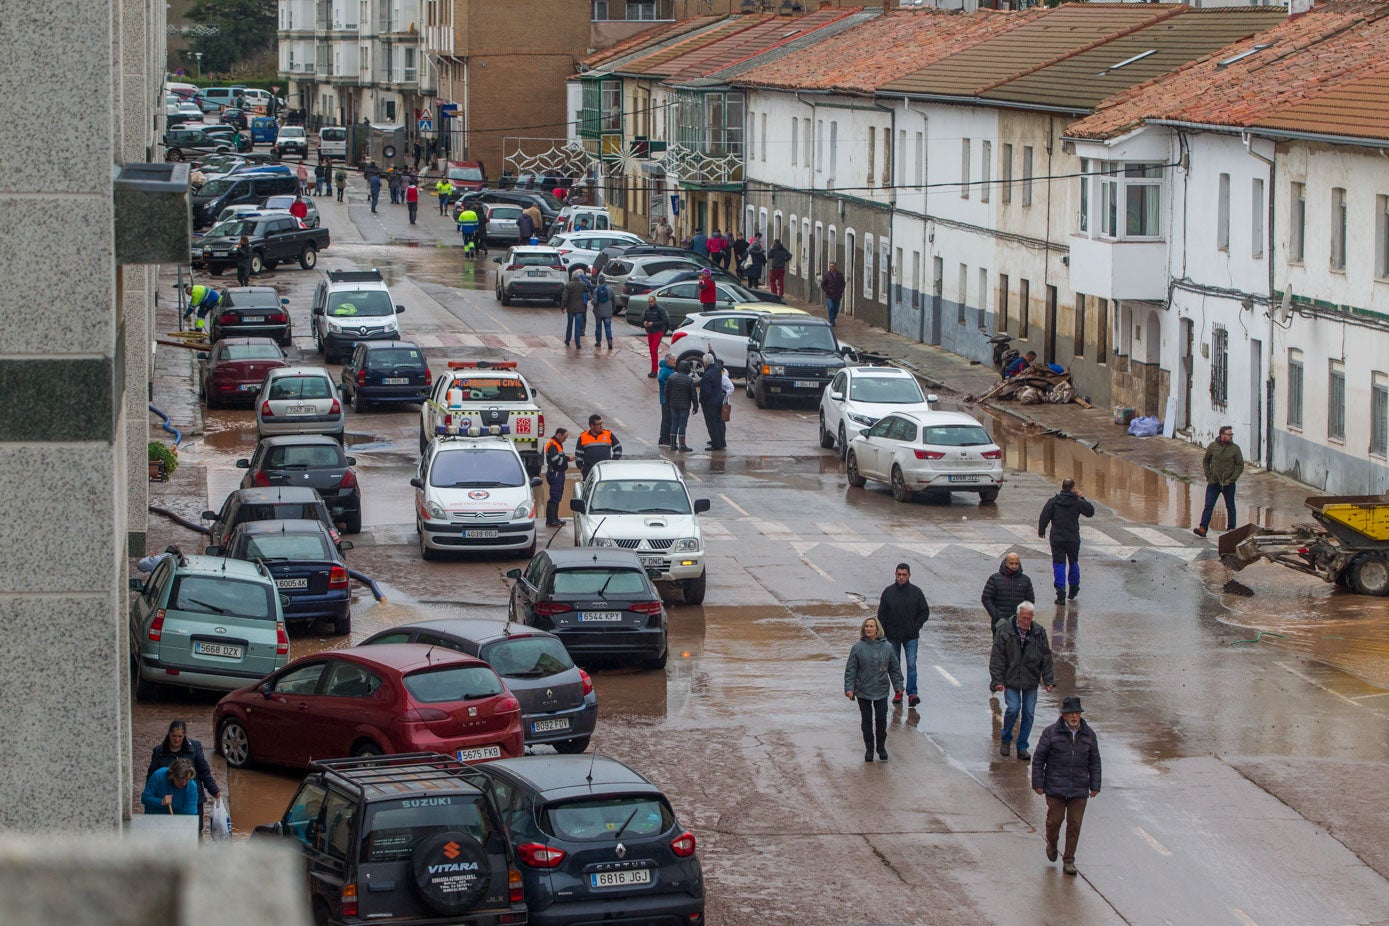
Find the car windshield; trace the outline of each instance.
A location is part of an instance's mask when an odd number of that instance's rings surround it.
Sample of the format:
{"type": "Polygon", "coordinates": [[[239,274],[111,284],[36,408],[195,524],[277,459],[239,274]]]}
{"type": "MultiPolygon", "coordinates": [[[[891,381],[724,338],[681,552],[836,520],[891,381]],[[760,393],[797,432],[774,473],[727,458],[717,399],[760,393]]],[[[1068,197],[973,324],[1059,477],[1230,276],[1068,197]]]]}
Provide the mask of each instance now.
{"type": "Polygon", "coordinates": [[[255,220],[237,219],[230,219],[215,226],[207,232],[205,237],[209,238],[220,237],[236,237],[253,235],[256,229],[256,224],[255,220]]]}
{"type": "Polygon", "coordinates": [[[345,466],[346,462],[342,450],[335,444],[324,444],[277,446],[271,448],[267,456],[264,466],[271,469],[295,467],[300,468],[335,468],[345,466]]]}
{"type": "Polygon", "coordinates": [[[614,841],[626,837],[653,837],[665,832],[674,826],[675,818],[668,806],[658,797],[643,795],[625,795],[614,797],[581,799],[551,806],[545,811],[544,829],[556,837],[573,841],[614,841]]]}
{"type": "Polygon", "coordinates": [[[279,360],[283,358],[281,351],[275,346],[268,344],[237,344],[237,345],[224,345],[221,355],[221,360],[279,360]]]}
{"type": "Polygon", "coordinates": [[[260,503],[241,506],[238,512],[237,523],[266,520],[322,520],[320,509],[316,503],[260,503]]]}
{"type": "Polygon", "coordinates": [[[601,568],[587,567],[583,568],[557,570],[554,576],[553,591],[555,595],[626,595],[639,594],[647,591],[644,573],[634,568],[601,568]]]}
{"type": "Polygon", "coordinates": [[[255,559],[300,561],[309,560],[319,561],[332,559],[328,541],[320,534],[288,533],[265,533],[249,538],[244,547],[244,552],[240,558],[251,560],[255,559]]]}
{"type": "Polygon", "coordinates": [[[177,578],[170,594],[168,608],[184,612],[234,616],[255,619],[275,619],[274,592],[268,583],[256,583],[215,576],[184,575],[177,578]]]}
{"type": "Polygon", "coordinates": [[[729,283],[724,283],[721,287],[734,297],[735,302],[751,303],[755,303],[759,301],[758,297],[750,291],[743,287],[729,283]]]}
{"type": "Polygon", "coordinates": [[[471,488],[516,487],[528,485],[523,465],[515,452],[501,449],[462,449],[446,451],[435,456],[430,473],[430,485],[439,488],[471,488]]]}
{"type": "Polygon", "coordinates": [[[986,430],[980,425],[941,425],[923,427],[922,443],[928,445],[962,447],[989,445],[992,441],[986,430]]]}
{"type": "Polygon", "coordinates": [[[788,324],[770,326],[767,331],[764,344],[765,349],[822,351],[833,352],[837,350],[837,345],[829,327],[824,325],[808,325],[788,324]]]}
{"type": "Polygon", "coordinates": [[[851,379],[849,399],[859,402],[891,404],[920,403],[926,401],[915,378],[901,377],[864,376],[851,379]]]}
{"type": "Polygon", "coordinates": [[[305,134],[303,129],[299,127],[285,127],[278,130],[278,135],[282,138],[304,138],[305,134]]]}
{"type": "Polygon", "coordinates": [[[346,128],[325,128],[320,131],[320,139],[326,141],[346,141],[346,128]]]}
{"type": "Polygon", "coordinates": [[[280,306],[278,294],[274,292],[255,291],[227,292],[228,306],[240,309],[253,309],[261,311],[271,311],[278,310],[280,306]]]}
{"type": "Polygon", "coordinates": [[[615,514],[655,513],[690,514],[692,509],[686,491],[680,483],[669,480],[603,480],[594,485],[591,497],[587,501],[587,512],[592,513],[615,514]]]}
{"type": "Polygon", "coordinates": [[[380,317],[394,315],[394,308],[388,292],[381,290],[367,290],[363,291],[340,291],[332,293],[328,298],[327,315],[337,318],[348,317],[380,317]]]}
{"type": "Polygon", "coordinates": [[[462,832],[487,845],[491,841],[492,830],[487,818],[480,810],[481,796],[429,796],[427,800],[406,800],[374,805],[369,822],[362,830],[361,862],[398,862],[410,860],[416,845],[431,837],[444,832],[462,832]]]}
{"type": "Polygon", "coordinates": [[[493,205],[488,208],[488,214],[490,218],[494,220],[515,221],[518,219],[522,211],[520,207],[512,206],[501,206],[493,205]]]}
{"type": "Polygon", "coordinates": [[[460,392],[462,402],[488,401],[493,402],[528,402],[529,397],[522,381],[518,378],[491,378],[469,377],[465,379],[458,379],[450,386],[447,397],[450,407],[458,407],[455,400],[460,392]]]}
{"type": "Polygon", "coordinates": [[[512,264],[523,266],[544,266],[559,269],[563,267],[560,257],[557,253],[521,252],[512,255],[512,264]]]}
{"type": "Polygon", "coordinates": [[[493,669],[487,666],[465,665],[423,670],[407,674],[403,679],[405,687],[414,700],[425,703],[442,703],[474,700],[499,695],[505,690],[501,679],[493,669]]]}
{"type": "Polygon", "coordinates": [[[230,179],[217,179],[209,181],[203,185],[199,191],[200,195],[213,196],[219,196],[227,192],[237,181],[230,179]]]}
{"type": "Polygon", "coordinates": [[[482,172],[478,167],[458,167],[450,166],[448,173],[448,177],[450,181],[480,181],[484,179],[482,172]]]}
{"type": "Polygon", "coordinates": [[[331,383],[326,377],[317,375],[293,376],[280,377],[273,380],[267,396],[268,400],[313,399],[326,399],[331,397],[333,391],[331,383]]]}
{"type": "Polygon", "coordinates": [[[509,678],[546,678],[573,668],[574,664],[562,642],[550,637],[523,637],[500,641],[481,648],[480,657],[492,666],[501,676],[509,678]]]}
{"type": "MultiPolygon", "coordinates": [[[[274,209],[283,210],[288,210],[296,200],[295,195],[277,195],[266,198],[265,207],[268,210],[274,209]]],[[[305,202],[311,209],[313,205],[311,200],[306,199],[305,202]]]]}
{"type": "Polygon", "coordinates": [[[423,365],[424,360],[421,352],[415,348],[392,347],[371,350],[366,353],[366,366],[371,369],[391,369],[401,366],[416,366],[423,365]]]}

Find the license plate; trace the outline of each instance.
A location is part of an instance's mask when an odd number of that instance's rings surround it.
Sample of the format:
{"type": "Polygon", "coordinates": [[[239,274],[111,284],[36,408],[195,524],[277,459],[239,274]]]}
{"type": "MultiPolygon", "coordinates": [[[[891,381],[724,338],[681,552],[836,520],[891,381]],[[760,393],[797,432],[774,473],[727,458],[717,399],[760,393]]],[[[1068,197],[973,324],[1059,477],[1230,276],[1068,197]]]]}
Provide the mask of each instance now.
{"type": "Polygon", "coordinates": [[[240,659],[243,655],[243,646],[198,641],[194,643],[194,653],[198,655],[213,656],[240,659]]]}
{"type": "Polygon", "coordinates": [[[978,482],[981,477],[973,475],[950,475],[948,478],[948,482],[953,483],[971,483],[978,482]]]}
{"type": "Polygon", "coordinates": [[[212,253],[214,257],[227,257],[230,252],[224,251],[213,251],[212,253]]]}
{"type": "Polygon", "coordinates": [[[313,406],[289,406],[286,410],[286,414],[293,415],[309,415],[314,414],[315,410],[313,406]]]}
{"type": "Polygon", "coordinates": [[[649,869],[636,869],[631,870],[608,872],[598,872],[590,875],[591,887],[595,888],[649,884],[651,880],[651,873],[649,869]]]}
{"type": "Polygon", "coordinates": [[[539,733],[560,730],[566,730],[570,728],[571,722],[569,718],[564,718],[560,719],[542,720],[533,722],[533,732],[539,733]]]}
{"type": "Polygon", "coordinates": [[[383,385],[409,385],[409,378],[383,378],[383,385]]]}
{"type": "Polygon", "coordinates": [[[457,750],[456,757],[461,762],[468,762],[499,758],[501,754],[500,746],[493,746],[470,748],[457,750]]]}
{"type": "Polygon", "coordinates": [[[238,385],[239,391],[246,392],[258,392],[261,384],[255,383],[247,383],[238,385]]]}
{"type": "Polygon", "coordinates": [[[462,533],[464,538],[490,539],[498,537],[499,533],[497,529],[476,529],[472,530],[466,530],[462,533]]]}
{"type": "Polygon", "coordinates": [[[820,388],[821,383],[817,381],[793,381],[793,387],[796,388],[815,389],[820,388]]]}
{"type": "Polygon", "coordinates": [[[639,558],[642,565],[646,566],[663,567],[665,564],[665,560],[663,557],[655,556],[640,556],[639,558]]]}
{"type": "Polygon", "coordinates": [[[527,271],[525,275],[529,277],[533,277],[542,278],[548,276],[547,272],[543,271],[527,271]]]}
{"type": "Polygon", "coordinates": [[[243,316],[242,322],[247,323],[261,323],[265,322],[266,318],[265,316],[243,316]]]}
{"type": "Polygon", "coordinates": [[[623,616],[622,612],[614,611],[593,611],[589,612],[579,612],[578,619],[582,622],[620,622],[623,616]]]}
{"type": "Polygon", "coordinates": [[[277,587],[281,589],[307,589],[308,585],[308,578],[287,578],[275,580],[277,587]]]}

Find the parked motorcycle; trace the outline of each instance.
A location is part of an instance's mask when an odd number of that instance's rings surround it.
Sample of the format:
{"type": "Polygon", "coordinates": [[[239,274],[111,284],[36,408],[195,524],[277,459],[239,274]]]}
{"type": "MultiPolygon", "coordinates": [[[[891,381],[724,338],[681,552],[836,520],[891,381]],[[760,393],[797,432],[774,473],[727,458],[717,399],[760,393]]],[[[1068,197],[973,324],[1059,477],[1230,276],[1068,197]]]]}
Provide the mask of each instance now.
{"type": "Polygon", "coordinates": [[[1020,355],[1019,351],[1009,346],[1013,338],[1005,333],[999,333],[989,339],[989,343],[993,344],[993,364],[1001,375],[1020,355]]]}

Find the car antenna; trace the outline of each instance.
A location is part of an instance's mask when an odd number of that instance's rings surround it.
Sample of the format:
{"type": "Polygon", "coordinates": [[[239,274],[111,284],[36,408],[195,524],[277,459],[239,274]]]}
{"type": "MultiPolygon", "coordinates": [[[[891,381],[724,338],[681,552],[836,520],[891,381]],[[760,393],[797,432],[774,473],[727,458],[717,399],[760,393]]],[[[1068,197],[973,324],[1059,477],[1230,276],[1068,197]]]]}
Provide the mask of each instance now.
{"type": "Polygon", "coordinates": [[[596,746],[591,755],[590,768],[586,777],[586,782],[591,786],[593,782],[593,774],[596,763],[596,759],[598,755],[598,750],[596,746]]]}
{"type": "Polygon", "coordinates": [[[431,643],[427,651],[426,656],[426,662],[432,662],[432,654],[433,650],[437,644],[431,643]]]}

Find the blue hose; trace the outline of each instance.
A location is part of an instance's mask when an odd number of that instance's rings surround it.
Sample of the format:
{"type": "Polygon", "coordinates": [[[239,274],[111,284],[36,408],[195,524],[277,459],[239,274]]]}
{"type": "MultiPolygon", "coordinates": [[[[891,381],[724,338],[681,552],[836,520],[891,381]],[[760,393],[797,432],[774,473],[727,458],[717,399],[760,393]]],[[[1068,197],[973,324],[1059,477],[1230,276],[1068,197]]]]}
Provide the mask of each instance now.
{"type": "Polygon", "coordinates": [[[385,597],[373,579],[357,572],[349,570],[348,575],[368,586],[371,590],[374,596],[377,601],[384,601],[385,597]]]}
{"type": "Polygon", "coordinates": [[[176,449],[182,441],[182,433],[172,426],[168,415],[151,404],[147,406],[149,411],[159,416],[162,420],[162,429],[175,436],[173,445],[176,449]]]}

